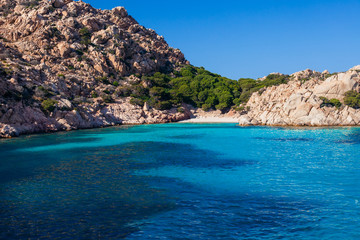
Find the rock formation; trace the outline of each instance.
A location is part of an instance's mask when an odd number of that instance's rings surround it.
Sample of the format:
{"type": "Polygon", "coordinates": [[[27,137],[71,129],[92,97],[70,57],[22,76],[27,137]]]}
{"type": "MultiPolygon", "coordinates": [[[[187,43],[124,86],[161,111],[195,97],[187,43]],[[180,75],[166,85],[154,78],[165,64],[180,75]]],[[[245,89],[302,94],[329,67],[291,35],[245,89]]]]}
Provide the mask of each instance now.
{"type": "Polygon", "coordinates": [[[154,123],[175,121],[187,118],[187,112],[177,112],[176,110],[162,111],[135,106],[129,103],[129,99],[118,97],[117,89],[140,80],[137,75],[170,71],[180,65],[188,63],[181,52],[168,46],[163,37],[156,34],[154,30],[144,28],[131,17],[123,7],[117,7],[111,10],[98,10],[81,1],[63,0],[0,0],[0,137],[9,137],[27,133],[55,131],[106,126],[123,123],[154,123]]]}
{"type": "Polygon", "coordinates": [[[309,70],[302,71],[291,75],[292,80],[285,84],[270,87],[262,91],[254,93],[245,107],[250,110],[240,118],[240,125],[260,125],[301,126],[331,126],[360,125],[360,110],[352,108],[343,104],[344,94],[348,91],[352,90],[359,91],[360,75],[360,65],[342,73],[338,73],[331,76],[327,71],[321,73],[309,70]],[[337,99],[342,103],[342,107],[328,106],[323,103],[323,98],[332,99],[337,99]]]}

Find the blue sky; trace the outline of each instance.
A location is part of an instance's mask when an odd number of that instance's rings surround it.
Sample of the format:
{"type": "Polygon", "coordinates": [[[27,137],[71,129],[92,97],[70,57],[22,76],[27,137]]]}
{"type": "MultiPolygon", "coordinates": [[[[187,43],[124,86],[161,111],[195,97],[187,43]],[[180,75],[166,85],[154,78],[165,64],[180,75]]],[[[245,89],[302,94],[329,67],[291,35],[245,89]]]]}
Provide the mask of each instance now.
{"type": "Polygon", "coordinates": [[[116,6],[124,6],[128,11],[140,24],[158,31],[172,47],[179,48],[193,65],[202,66],[211,71],[233,79],[244,77],[258,78],[273,72],[280,72],[288,74],[308,68],[320,71],[327,69],[331,72],[343,71],[360,64],[360,0],[237,0],[212,1],[208,0],[183,0],[179,1],[163,0],[148,1],[142,0],[83,0],[97,8],[110,9],[116,6]]]}

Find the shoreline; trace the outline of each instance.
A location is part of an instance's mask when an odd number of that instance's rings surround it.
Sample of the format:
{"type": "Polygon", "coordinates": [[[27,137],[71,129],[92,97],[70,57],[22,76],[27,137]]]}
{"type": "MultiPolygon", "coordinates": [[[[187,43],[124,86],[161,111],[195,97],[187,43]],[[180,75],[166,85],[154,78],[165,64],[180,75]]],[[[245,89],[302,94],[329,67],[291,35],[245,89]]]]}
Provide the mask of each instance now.
{"type": "Polygon", "coordinates": [[[317,126],[303,125],[239,125],[235,118],[227,117],[196,117],[191,119],[174,122],[160,123],[154,123],[142,124],[134,123],[118,124],[98,127],[86,128],[80,128],[68,130],[49,131],[41,132],[36,132],[21,134],[19,136],[7,137],[0,137],[0,141],[8,140],[13,139],[24,137],[28,137],[36,135],[44,135],[60,133],[64,133],[76,131],[96,129],[102,129],[114,127],[129,126],[153,125],[164,124],[190,123],[207,124],[236,123],[238,127],[244,127],[242,128],[253,127],[287,128],[306,129],[322,129],[327,128],[331,129],[340,128],[360,128],[360,125],[321,125],[317,126]]]}
{"type": "Polygon", "coordinates": [[[237,124],[239,123],[239,119],[231,117],[194,117],[196,118],[192,118],[185,120],[180,121],[177,123],[237,123],[237,124]]]}

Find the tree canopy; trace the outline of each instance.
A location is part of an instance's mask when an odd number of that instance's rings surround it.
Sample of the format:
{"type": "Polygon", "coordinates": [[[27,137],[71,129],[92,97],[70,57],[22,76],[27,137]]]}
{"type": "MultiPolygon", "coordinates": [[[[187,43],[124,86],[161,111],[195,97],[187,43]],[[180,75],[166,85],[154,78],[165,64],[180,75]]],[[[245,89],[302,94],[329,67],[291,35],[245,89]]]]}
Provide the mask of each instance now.
{"type": "Polygon", "coordinates": [[[119,89],[119,95],[132,97],[132,104],[143,105],[146,101],[152,107],[162,110],[180,106],[183,102],[205,110],[216,109],[223,111],[229,110],[232,106],[237,106],[248,101],[252,93],[269,86],[282,84],[288,82],[289,76],[285,75],[277,75],[273,74],[268,76],[265,80],[257,80],[246,78],[247,79],[232,80],[210,72],[201,67],[185,66],[178,71],[168,74],[158,72],[150,76],[142,76],[140,81],[135,82],[130,86],[123,87],[119,89]]]}

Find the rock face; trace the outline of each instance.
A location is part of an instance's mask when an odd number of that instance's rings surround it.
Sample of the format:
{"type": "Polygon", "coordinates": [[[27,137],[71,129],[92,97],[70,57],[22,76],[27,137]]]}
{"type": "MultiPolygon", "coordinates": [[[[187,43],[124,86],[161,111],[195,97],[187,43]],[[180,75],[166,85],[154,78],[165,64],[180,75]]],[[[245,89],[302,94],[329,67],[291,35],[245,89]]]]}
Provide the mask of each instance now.
{"type": "Polygon", "coordinates": [[[63,0],[0,0],[0,137],[10,137],[26,133],[55,131],[106,126],[122,123],[155,123],[181,120],[188,117],[186,113],[179,113],[175,110],[167,111],[159,111],[147,108],[141,108],[130,104],[128,99],[119,97],[118,90],[134,81],[141,81],[138,75],[147,75],[159,71],[163,72],[172,71],[175,67],[188,63],[181,52],[168,46],[164,39],[153,30],[144,28],[131,17],[123,7],[118,7],[111,10],[98,10],[81,1],[63,0]]]}
{"type": "Polygon", "coordinates": [[[319,97],[334,98],[343,101],[345,92],[352,90],[359,91],[360,75],[360,66],[356,66],[348,71],[329,76],[328,72],[321,73],[308,70],[292,74],[293,80],[288,83],[277,86],[273,86],[266,89],[261,93],[257,92],[252,95],[246,106],[249,110],[248,113],[240,118],[240,125],[278,125],[285,126],[289,125],[296,126],[311,126],[360,125],[360,111],[349,107],[343,104],[340,108],[323,106],[323,101],[319,97]]]}

